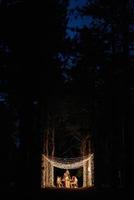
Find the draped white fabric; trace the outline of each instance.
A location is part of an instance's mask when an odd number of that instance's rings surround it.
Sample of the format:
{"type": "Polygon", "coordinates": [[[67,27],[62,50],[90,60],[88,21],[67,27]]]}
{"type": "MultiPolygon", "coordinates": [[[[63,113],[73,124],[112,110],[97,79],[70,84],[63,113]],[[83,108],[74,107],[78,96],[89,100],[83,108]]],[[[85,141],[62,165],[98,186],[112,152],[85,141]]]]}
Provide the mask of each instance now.
{"type": "Polygon", "coordinates": [[[94,154],[90,154],[90,155],[82,157],[70,158],[60,158],[56,157],[50,158],[52,157],[46,157],[44,154],[43,156],[46,161],[50,163],[51,163],[52,166],[62,169],[76,169],[81,167],[88,161],[90,162],[93,155],[94,154]]]}

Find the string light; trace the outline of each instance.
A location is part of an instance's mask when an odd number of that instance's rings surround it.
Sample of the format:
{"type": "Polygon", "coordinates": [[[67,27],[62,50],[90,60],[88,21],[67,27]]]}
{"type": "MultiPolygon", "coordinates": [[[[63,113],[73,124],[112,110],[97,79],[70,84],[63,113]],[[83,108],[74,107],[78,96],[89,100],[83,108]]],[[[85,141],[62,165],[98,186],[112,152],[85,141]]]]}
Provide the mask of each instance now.
{"type": "Polygon", "coordinates": [[[54,167],[56,167],[62,169],[76,169],[82,167],[83,167],[83,187],[93,186],[93,156],[95,155],[91,154],[83,157],[71,158],[64,158],[52,157],[48,157],[43,154],[42,157],[43,160],[42,165],[43,168],[42,173],[42,187],[54,187],[54,167]]]}
{"type": "Polygon", "coordinates": [[[76,169],[82,167],[85,163],[86,162],[90,160],[92,156],[92,154],[89,156],[74,158],[59,158],[53,157],[55,158],[49,158],[44,155],[45,160],[46,160],[52,164],[50,165],[54,165],[52,166],[62,169],[76,169]]]}

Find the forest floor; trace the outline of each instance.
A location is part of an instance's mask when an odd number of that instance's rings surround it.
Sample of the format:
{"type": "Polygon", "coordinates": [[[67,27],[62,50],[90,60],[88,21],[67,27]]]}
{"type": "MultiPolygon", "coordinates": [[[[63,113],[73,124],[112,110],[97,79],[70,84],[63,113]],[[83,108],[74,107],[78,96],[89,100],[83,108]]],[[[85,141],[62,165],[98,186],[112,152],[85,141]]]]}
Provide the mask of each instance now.
{"type": "Polygon", "coordinates": [[[118,199],[116,200],[123,199],[126,195],[128,199],[128,193],[123,189],[107,189],[109,188],[102,189],[96,190],[98,189],[88,188],[70,189],[66,189],[62,188],[62,189],[51,188],[51,189],[48,188],[41,191],[41,199],[43,199],[45,197],[49,197],[50,199],[59,200],[72,200],[83,199],[81,200],[89,199],[93,199],[91,200],[97,199],[101,200],[108,199],[106,200],[113,199],[111,200],[118,199]]]}
{"type": "Polygon", "coordinates": [[[121,189],[112,189],[108,188],[98,189],[83,188],[75,189],[69,189],[59,188],[61,189],[53,188],[46,188],[48,189],[43,189],[39,191],[28,191],[28,192],[21,190],[18,194],[17,190],[15,193],[15,191],[8,194],[8,192],[7,191],[6,195],[9,195],[11,199],[18,199],[16,200],[23,199],[27,199],[31,200],[32,199],[43,200],[47,199],[45,200],[76,200],[80,199],[84,200],[86,199],[93,200],[97,199],[98,200],[110,200],[108,199],[117,200],[115,199],[120,200],[124,199],[124,197],[126,197],[125,199],[129,199],[129,195],[131,198],[131,194],[129,193],[125,190],[120,188],[121,189]]]}

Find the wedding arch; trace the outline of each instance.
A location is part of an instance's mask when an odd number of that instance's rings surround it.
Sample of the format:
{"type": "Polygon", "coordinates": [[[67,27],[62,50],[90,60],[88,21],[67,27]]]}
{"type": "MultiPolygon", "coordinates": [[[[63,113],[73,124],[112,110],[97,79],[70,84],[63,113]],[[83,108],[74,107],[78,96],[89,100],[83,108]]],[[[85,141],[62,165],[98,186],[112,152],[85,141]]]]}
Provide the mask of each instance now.
{"type": "Polygon", "coordinates": [[[49,157],[43,154],[42,155],[42,186],[43,188],[50,187],[55,187],[54,182],[54,167],[62,169],[77,169],[82,167],[83,169],[83,187],[91,187],[93,186],[94,178],[93,171],[94,173],[94,163],[93,158],[94,160],[94,154],[92,154],[85,156],[73,158],[65,158],[53,157],[49,157]]]}

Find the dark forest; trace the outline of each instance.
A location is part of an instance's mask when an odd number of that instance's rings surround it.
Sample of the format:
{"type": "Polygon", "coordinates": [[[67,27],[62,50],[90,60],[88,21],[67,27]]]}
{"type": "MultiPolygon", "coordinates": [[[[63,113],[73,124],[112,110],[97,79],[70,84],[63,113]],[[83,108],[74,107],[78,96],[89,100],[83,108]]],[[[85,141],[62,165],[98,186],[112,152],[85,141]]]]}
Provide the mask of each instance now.
{"type": "MultiPolygon", "coordinates": [[[[119,196],[125,192],[131,192],[133,185],[133,158],[134,104],[134,2],[131,0],[87,0],[82,6],[82,1],[56,0],[43,1],[7,0],[0,0],[0,115],[1,119],[0,124],[0,153],[1,157],[0,168],[0,191],[27,193],[39,193],[45,196],[52,192],[41,187],[41,156],[43,153],[49,156],[68,157],[84,156],[90,151],[94,153],[94,185],[93,189],[77,192],[83,195],[86,194],[89,198],[101,191],[104,195],[108,192],[114,191],[119,192],[119,196]],[[75,26],[73,20],[77,19],[75,26]],[[75,1],[77,5],[73,7],[75,1]]],[[[53,192],[57,194],[57,189],[53,192]]],[[[66,193],[70,192],[62,191],[66,193]]]]}

